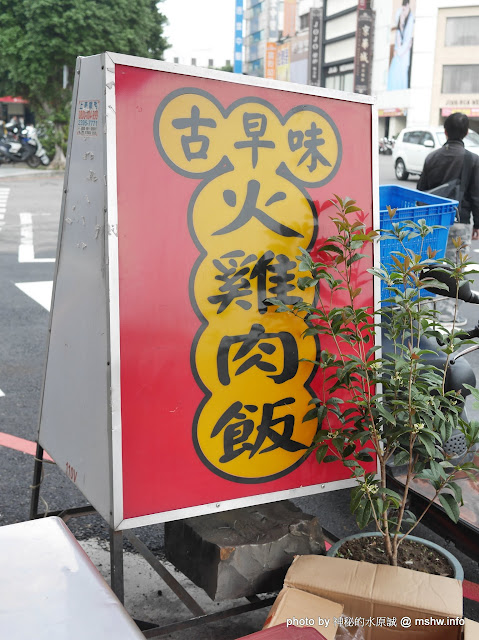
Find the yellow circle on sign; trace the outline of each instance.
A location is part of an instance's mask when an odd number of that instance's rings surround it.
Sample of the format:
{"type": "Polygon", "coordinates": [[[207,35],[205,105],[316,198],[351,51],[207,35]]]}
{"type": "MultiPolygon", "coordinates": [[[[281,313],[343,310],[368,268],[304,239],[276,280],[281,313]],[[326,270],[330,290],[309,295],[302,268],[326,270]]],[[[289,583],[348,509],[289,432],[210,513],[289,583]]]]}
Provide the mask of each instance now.
{"type": "Polygon", "coordinates": [[[221,142],[224,131],[224,118],[217,106],[205,96],[186,92],[175,97],[165,104],[159,116],[157,141],[161,152],[167,161],[178,173],[188,176],[202,175],[214,169],[220,162],[224,154],[224,148],[221,142]]]}
{"type": "Polygon", "coordinates": [[[264,384],[262,389],[251,390],[250,400],[244,397],[239,401],[233,389],[228,389],[221,395],[221,404],[216,398],[207,402],[203,408],[195,426],[194,438],[197,451],[211,470],[221,476],[236,482],[264,482],[273,480],[290,472],[304,460],[312,443],[317,427],[317,420],[303,421],[303,417],[310,408],[311,394],[304,388],[294,390],[294,397],[285,387],[283,396],[278,400],[277,390],[264,384]]]}
{"type": "Polygon", "coordinates": [[[327,182],[334,176],[338,169],[341,161],[342,147],[339,133],[335,124],[327,114],[312,107],[302,107],[290,116],[284,125],[283,132],[282,146],[278,151],[291,175],[305,184],[318,186],[327,182]]]}

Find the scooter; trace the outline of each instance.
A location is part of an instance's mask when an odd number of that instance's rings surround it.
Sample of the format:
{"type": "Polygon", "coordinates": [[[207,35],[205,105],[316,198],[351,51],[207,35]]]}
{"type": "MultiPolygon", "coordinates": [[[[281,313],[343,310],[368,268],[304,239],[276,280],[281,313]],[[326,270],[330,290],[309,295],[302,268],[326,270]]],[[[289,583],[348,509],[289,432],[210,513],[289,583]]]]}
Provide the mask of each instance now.
{"type": "MultiPolygon", "coordinates": [[[[455,525],[446,514],[439,502],[434,502],[423,521],[444,537],[453,540],[456,547],[475,559],[479,559],[479,485],[464,474],[464,478],[457,480],[463,491],[464,505],[461,509],[459,522],[455,525]]],[[[448,363],[445,353],[440,350],[437,338],[423,338],[420,347],[433,353],[423,357],[423,361],[443,370],[447,364],[445,384],[445,390],[461,390],[462,399],[461,419],[468,421],[465,405],[466,398],[472,393],[465,385],[476,386],[476,376],[471,366],[464,356],[479,349],[479,342],[451,356],[448,363]]],[[[479,294],[472,290],[468,281],[462,282],[457,292],[457,282],[441,271],[426,270],[420,278],[431,276],[449,286],[449,290],[428,288],[428,292],[442,296],[456,298],[472,304],[479,304],[479,294]]],[[[450,456],[453,464],[471,461],[478,452],[467,453],[466,439],[461,431],[454,430],[451,438],[444,445],[444,451],[450,456]]],[[[415,480],[409,488],[409,508],[414,512],[416,508],[419,512],[423,511],[432,496],[430,486],[426,481],[415,480]]],[[[404,467],[396,467],[390,464],[387,471],[389,487],[398,491],[404,489],[406,478],[406,471],[404,467]]],[[[479,326],[471,331],[462,332],[457,335],[465,340],[479,337],[479,326]]],[[[383,339],[383,352],[389,350],[387,340],[383,339]]]]}
{"type": "Polygon", "coordinates": [[[379,139],[379,153],[382,154],[388,155],[392,155],[393,150],[394,142],[393,140],[385,137],[379,139]]]}
{"type": "Polygon", "coordinates": [[[26,162],[30,167],[35,168],[41,164],[48,165],[50,160],[46,152],[38,138],[35,127],[29,125],[20,131],[16,125],[5,125],[7,135],[0,140],[0,163],[9,163],[26,162]]]}

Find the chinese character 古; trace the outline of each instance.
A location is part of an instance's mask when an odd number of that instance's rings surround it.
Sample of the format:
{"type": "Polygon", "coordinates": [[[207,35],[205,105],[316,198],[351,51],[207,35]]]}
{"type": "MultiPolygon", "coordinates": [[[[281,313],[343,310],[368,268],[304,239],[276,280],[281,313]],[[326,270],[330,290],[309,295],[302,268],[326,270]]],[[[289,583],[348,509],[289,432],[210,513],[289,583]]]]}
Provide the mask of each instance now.
{"type": "Polygon", "coordinates": [[[275,403],[266,403],[263,407],[261,423],[256,427],[256,432],[253,443],[249,441],[255,430],[254,421],[248,417],[244,410],[255,414],[259,408],[255,405],[243,405],[240,401],[236,401],[224,412],[215,425],[210,436],[214,438],[223,432],[224,455],[218,460],[223,463],[228,462],[236,458],[244,452],[249,452],[250,459],[257,453],[262,454],[280,448],[290,452],[295,452],[309,447],[292,439],[295,417],[290,414],[273,419],[275,408],[295,403],[294,397],[287,397],[275,403]],[[282,432],[276,431],[273,427],[283,424],[282,432]],[[267,439],[273,443],[265,448],[261,448],[267,439]]]}
{"type": "Polygon", "coordinates": [[[207,159],[207,153],[209,145],[209,140],[207,136],[199,134],[199,128],[202,127],[216,128],[216,122],[210,118],[200,118],[200,112],[197,106],[191,107],[191,116],[188,118],[178,118],[173,120],[172,124],[175,129],[190,129],[191,133],[181,137],[181,143],[185,156],[188,161],[195,159],[207,159]]]}

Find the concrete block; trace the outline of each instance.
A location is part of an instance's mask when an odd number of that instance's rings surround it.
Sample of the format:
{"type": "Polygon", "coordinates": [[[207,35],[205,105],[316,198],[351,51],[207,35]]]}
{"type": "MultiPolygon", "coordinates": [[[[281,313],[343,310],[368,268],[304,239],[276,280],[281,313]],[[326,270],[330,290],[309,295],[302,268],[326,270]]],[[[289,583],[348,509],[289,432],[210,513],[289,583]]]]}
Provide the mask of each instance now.
{"type": "Polygon", "coordinates": [[[165,551],[167,559],[178,569],[216,601],[233,599],[281,589],[286,572],[295,555],[325,554],[325,545],[321,527],[316,517],[303,512],[289,501],[278,502],[172,522],[165,524],[165,551]]]}

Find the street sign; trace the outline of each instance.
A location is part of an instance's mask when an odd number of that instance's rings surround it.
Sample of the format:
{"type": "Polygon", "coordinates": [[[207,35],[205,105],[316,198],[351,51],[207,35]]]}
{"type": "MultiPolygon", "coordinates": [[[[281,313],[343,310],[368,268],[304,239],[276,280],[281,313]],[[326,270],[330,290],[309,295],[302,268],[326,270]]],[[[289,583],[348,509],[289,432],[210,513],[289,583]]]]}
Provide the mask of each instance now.
{"type": "MultiPolygon", "coordinates": [[[[333,194],[356,199],[369,226],[373,226],[373,183],[377,186],[375,106],[368,97],[107,53],[78,61],[74,95],[47,360],[38,440],[114,529],[123,529],[351,486],[348,471],[340,464],[318,464],[308,451],[316,430],[315,422],[302,420],[325,381],[314,362],[321,346],[313,337],[303,338],[304,323],[288,314],[278,314],[266,300],[274,297],[289,305],[310,295],[297,287],[300,248],[314,251],[315,242],[333,233],[333,194]]],[[[362,268],[356,275],[362,288],[360,304],[374,304],[372,277],[362,268]]]]}

